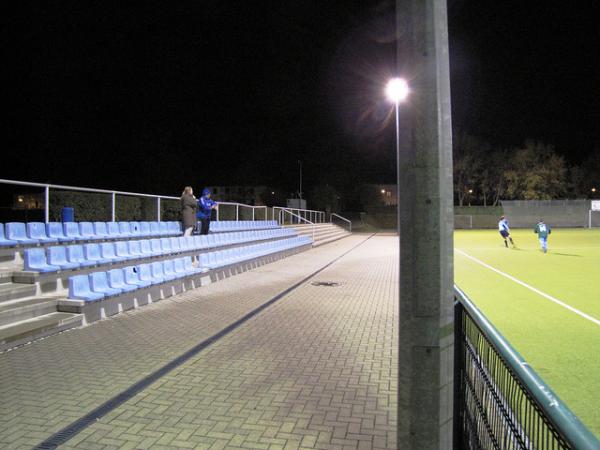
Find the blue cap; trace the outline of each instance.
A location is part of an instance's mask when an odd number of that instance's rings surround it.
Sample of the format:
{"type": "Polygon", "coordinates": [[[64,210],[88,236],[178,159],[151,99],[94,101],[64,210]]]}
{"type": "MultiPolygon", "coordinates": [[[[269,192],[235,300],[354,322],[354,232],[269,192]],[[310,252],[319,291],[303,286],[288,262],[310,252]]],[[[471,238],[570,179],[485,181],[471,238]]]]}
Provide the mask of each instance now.
{"type": "Polygon", "coordinates": [[[204,188],[202,192],[203,197],[204,196],[210,194],[211,194],[210,189],[206,188],[204,188]]]}

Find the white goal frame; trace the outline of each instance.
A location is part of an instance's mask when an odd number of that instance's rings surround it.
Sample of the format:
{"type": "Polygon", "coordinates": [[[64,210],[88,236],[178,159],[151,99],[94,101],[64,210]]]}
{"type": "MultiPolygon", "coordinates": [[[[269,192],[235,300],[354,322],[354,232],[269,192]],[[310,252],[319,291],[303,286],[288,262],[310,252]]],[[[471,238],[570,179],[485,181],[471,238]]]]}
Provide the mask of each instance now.
{"type": "Polygon", "coordinates": [[[592,214],[595,212],[600,213],[600,200],[592,200],[591,203],[591,208],[588,212],[588,228],[592,228],[592,214]]]}

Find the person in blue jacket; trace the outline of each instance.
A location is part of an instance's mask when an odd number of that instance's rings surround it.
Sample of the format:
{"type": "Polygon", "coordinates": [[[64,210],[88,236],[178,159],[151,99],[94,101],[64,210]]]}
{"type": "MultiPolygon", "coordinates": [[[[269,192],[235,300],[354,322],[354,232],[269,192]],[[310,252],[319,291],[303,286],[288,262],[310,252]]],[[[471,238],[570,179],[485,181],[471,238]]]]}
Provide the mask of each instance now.
{"type": "Polygon", "coordinates": [[[210,189],[206,188],[202,191],[202,195],[198,201],[198,208],[197,217],[200,222],[200,235],[207,235],[209,231],[212,208],[213,209],[217,208],[217,203],[211,199],[211,194],[210,189]]]}

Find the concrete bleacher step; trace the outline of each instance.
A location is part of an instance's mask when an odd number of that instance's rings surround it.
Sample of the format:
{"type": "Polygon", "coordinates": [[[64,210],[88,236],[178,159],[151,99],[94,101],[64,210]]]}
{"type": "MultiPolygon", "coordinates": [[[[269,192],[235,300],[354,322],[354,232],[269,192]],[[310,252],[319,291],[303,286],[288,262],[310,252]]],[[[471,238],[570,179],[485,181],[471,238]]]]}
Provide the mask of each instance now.
{"type": "MultiPolygon", "coordinates": [[[[337,225],[329,223],[323,224],[314,224],[314,241],[313,246],[317,246],[329,243],[351,235],[352,234],[343,228],[337,225]]],[[[304,235],[313,237],[313,225],[308,224],[292,225],[299,235],[304,235]]]]}
{"type": "Polygon", "coordinates": [[[0,327],[52,313],[57,311],[58,301],[59,297],[53,296],[51,297],[29,298],[0,303],[0,327]]]}
{"type": "Polygon", "coordinates": [[[29,284],[24,284],[8,282],[6,283],[0,283],[0,304],[4,302],[23,298],[28,297],[35,295],[36,289],[35,285],[29,284]]]}
{"type": "Polygon", "coordinates": [[[83,315],[79,314],[59,312],[55,312],[34,318],[25,320],[5,326],[0,326],[0,351],[6,350],[68,329],[77,327],[83,325],[83,315]]]}

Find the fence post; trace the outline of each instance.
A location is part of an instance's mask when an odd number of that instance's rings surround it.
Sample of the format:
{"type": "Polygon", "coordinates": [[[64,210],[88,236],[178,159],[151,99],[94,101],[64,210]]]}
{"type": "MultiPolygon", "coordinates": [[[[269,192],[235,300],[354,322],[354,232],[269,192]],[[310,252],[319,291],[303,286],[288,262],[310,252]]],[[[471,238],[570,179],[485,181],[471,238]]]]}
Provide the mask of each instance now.
{"type": "Polygon", "coordinates": [[[114,222],[116,221],[116,196],[115,192],[112,192],[111,195],[111,221],[114,222]]]}
{"type": "Polygon", "coordinates": [[[160,223],[161,219],[161,201],[160,197],[157,197],[157,219],[160,223]]]}
{"type": "Polygon", "coordinates": [[[454,309],[454,355],[454,369],[453,380],[454,384],[453,401],[453,449],[457,450],[462,448],[463,437],[462,434],[463,429],[461,413],[462,403],[462,372],[464,364],[463,336],[464,332],[463,327],[463,307],[460,301],[455,300],[454,309]]]}
{"type": "Polygon", "coordinates": [[[44,206],[45,211],[44,213],[45,215],[45,223],[48,223],[49,221],[49,185],[46,185],[45,188],[45,208],[44,206]]]}
{"type": "Polygon", "coordinates": [[[256,208],[252,207],[252,221],[256,220],[255,219],[255,209],[256,208]]]}
{"type": "Polygon", "coordinates": [[[239,221],[239,204],[236,204],[236,221],[239,221]]]}

